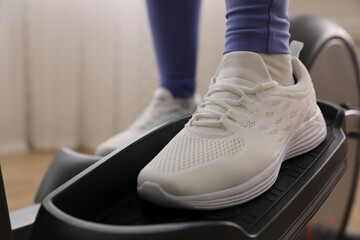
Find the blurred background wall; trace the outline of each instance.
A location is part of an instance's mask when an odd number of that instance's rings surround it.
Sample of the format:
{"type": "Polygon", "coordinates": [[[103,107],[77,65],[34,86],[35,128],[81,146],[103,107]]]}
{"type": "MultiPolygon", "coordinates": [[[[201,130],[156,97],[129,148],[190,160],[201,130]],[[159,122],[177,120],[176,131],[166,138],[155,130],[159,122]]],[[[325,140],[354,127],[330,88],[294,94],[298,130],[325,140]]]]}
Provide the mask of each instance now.
{"type": "MultiPolygon", "coordinates": [[[[148,103],[157,84],[158,76],[144,1],[114,0],[1,0],[0,4],[0,154],[6,154],[25,151],[31,148],[43,150],[53,150],[63,146],[74,148],[82,147],[90,150],[108,137],[126,128],[148,103]]],[[[220,0],[203,0],[200,45],[198,65],[198,92],[204,94],[221,58],[224,43],[225,21],[225,3],[220,0]]],[[[360,0],[291,0],[290,13],[300,12],[311,13],[327,17],[335,21],[345,28],[360,46],[360,0]]]]}

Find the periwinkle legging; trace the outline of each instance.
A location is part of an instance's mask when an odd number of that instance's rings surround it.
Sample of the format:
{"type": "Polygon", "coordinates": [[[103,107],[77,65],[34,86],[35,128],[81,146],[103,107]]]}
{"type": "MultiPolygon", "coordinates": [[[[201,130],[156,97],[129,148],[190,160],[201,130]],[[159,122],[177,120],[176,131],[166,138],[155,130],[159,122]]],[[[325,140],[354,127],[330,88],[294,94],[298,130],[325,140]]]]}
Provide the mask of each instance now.
{"type": "MultiPolygon", "coordinates": [[[[175,97],[188,97],[194,94],[196,82],[196,69],[199,21],[201,0],[146,0],[148,12],[160,77],[160,86],[170,90],[175,97]]],[[[226,0],[226,40],[224,53],[235,51],[249,51],[273,54],[285,54],[289,52],[289,33],[288,8],[289,0],[226,0]]]]}

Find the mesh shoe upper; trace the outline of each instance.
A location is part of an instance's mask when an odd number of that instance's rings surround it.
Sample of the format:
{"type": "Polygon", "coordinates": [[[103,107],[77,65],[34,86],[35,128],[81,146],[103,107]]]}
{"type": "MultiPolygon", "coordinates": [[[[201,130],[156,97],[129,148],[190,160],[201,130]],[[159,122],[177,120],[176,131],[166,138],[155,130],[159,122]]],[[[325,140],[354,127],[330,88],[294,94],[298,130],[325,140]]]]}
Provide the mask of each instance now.
{"type": "MultiPolygon", "coordinates": [[[[156,183],[167,193],[179,196],[185,196],[210,193],[233,187],[248,181],[266,168],[283,152],[288,140],[296,129],[319,113],[314,90],[310,77],[306,69],[296,57],[292,60],[294,75],[297,81],[295,85],[286,87],[280,86],[272,80],[261,57],[254,53],[246,52],[234,52],[225,55],[216,74],[212,80],[207,94],[186,126],[141,172],[138,179],[139,186],[146,182],[156,183]]],[[[323,117],[318,117],[317,121],[324,127],[323,117]]]]}

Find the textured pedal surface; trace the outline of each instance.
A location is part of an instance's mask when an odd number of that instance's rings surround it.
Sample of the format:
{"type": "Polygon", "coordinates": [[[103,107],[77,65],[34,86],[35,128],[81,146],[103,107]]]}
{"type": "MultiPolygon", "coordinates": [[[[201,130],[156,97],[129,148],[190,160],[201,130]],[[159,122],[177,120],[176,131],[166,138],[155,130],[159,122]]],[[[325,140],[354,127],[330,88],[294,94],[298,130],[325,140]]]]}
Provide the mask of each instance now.
{"type": "Polygon", "coordinates": [[[335,106],[322,103],[320,107],[326,119],[328,131],[326,139],[316,148],[310,152],[288,160],[282,164],[281,170],[278,178],[274,185],[262,195],[244,204],[226,209],[211,211],[182,210],[158,207],[139,198],[136,189],[137,174],[161,149],[182,127],[187,118],[180,119],[163,126],[153,131],[122,150],[103,159],[68,182],[47,197],[43,203],[36,221],[31,239],[35,240],[50,239],[56,240],[65,239],[134,239],[195,239],[229,239],[290,239],[294,237],[314,214],[341,176],[345,169],[346,143],[344,134],[341,128],[343,121],[343,111],[335,106]]]}
{"type": "MultiPolygon", "coordinates": [[[[281,209],[287,202],[280,202],[292,188],[314,164],[324,151],[335,138],[332,134],[328,134],[327,138],[319,147],[308,153],[294,158],[283,163],[279,175],[278,179],[275,183],[266,193],[255,199],[247,203],[237,206],[221,210],[207,211],[197,211],[178,209],[172,209],[159,207],[140,199],[136,191],[131,192],[127,198],[117,204],[101,215],[94,221],[102,223],[124,225],[154,224],[161,223],[172,223],[180,221],[187,221],[226,220],[234,222],[240,225],[245,231],[249,231],[260,221],[276,207],[281,209]]],[[[328,128],[332,126],[328,124],[328,128]]]]}

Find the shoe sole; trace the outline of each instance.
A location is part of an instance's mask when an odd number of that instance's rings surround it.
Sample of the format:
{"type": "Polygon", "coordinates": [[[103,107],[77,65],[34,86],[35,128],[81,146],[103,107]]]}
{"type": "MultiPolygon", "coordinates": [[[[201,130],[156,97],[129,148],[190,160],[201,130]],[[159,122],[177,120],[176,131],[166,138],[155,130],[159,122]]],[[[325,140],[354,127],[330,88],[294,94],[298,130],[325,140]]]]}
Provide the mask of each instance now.
{"type": "Polygon", "coordinates": [[[260,173],[246,182],[234,187],[210,193],[188,196],[178,196],[167,193],[159,184],[145,181],[141,186],[138,186],[138,191],[141,197],[161,206],[192,209],[205,210],[220,209],[244,203],[255,198],[268,190],[275,182],[278,176],[282,162],[293,157],[303,154],[317,147],[325,138],[327,133],[327,129],[321,112],[318,108],[317,114],[304,123],[292,133],[284,145],[275,161],[260,173]]]}

